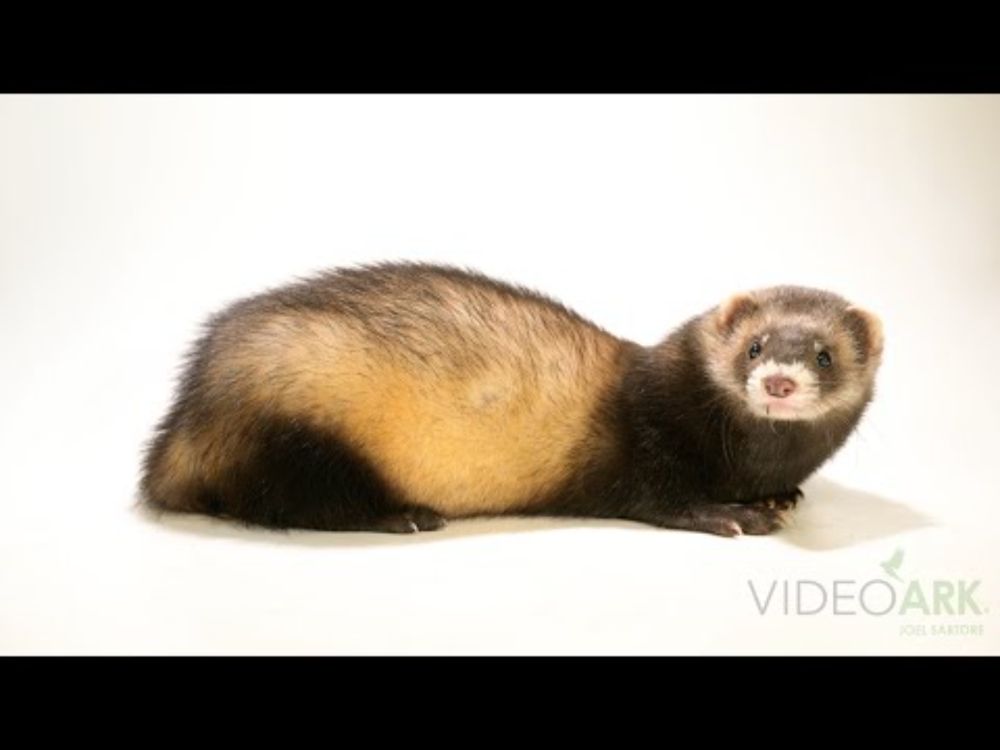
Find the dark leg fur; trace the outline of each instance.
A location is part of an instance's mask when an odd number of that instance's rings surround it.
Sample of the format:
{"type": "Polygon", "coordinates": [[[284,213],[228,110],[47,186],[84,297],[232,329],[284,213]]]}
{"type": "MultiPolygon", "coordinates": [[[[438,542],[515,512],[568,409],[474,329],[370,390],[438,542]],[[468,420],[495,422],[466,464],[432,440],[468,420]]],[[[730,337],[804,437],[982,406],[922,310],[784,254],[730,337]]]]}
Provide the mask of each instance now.
{"type": "Polygon", "coordinates": [[[732,537],[742,535],[766,535],[779,530],[786,525],[791,510],[802,493],[798,489],[779,493],[751,502],[718,502],[696,496],[694,492],[689,490],[680,496],[686,500],[676,499],[683,489],[679,487],[672,502],[661,499],[668,493],[620,481],[594,484],[595,489],[588,491],[579,489],[525,512],[534,515],[582,517],[617,518],[644,523],[663,528],[680,529],[732,537]]]}
{"type": "Polygon", "coordinates": [[[661,527],[697,531],[724,536],[765,535],[778,531],[786,525],[790,514],[803,494],[799,488],[790,491],[774,493],[764,498],[749,502],[718,503],[702,501],[674,507],[648,503],[634,505],[624,516],[629,519],[661,527]]]}
{"type": "Polygon", "coordinates": [[[259,424],[252,437],[253,447],[245,459],[227,471],[225,475],[200,490],[195,507],[203,512],[244,521],[250,524],[276,528],[296,528],[343,531],[373,531],[395,533],[408,533],[438,529],[445,525],[444,519],[432,510],[410,505],[397,496],[364,459],[338,438],[294,421],[271,419],[259,424]]]}
{"type": "Polygon", "coordinates": [[[785,510],[763,504],[722,504],[704,503],[686,508],[674,509],[666,508],[660,509],[646,508],[643,512],[629,515],[629,519],[661,527],[696,531],[731,537],[745,534],[752,535],[766,535],[778,530],[785,525],[785,510]]]}

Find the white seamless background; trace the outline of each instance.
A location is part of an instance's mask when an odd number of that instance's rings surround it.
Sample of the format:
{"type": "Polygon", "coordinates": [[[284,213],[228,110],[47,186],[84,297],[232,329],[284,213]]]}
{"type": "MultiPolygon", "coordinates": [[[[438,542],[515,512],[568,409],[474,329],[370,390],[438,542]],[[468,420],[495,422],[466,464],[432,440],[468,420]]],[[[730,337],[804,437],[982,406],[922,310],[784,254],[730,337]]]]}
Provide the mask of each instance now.
{"type": "MultiPolygon", "coordinates": [[[[1000,96],[8,96],[0,98],[0,400],[0,653],[999,653],[1000,640],[997,441],[1000,416],[1000,96]],[[405,538],[377,535],[255,531],[203,518],[151,520],[133,508],[141,447],[169,403],[181,358],[205,316],[233,299],[326,267],[402,258],[463,264],[549,293],[615,333],[647,344],[735,290],[783,282],[827,287],[875,310],[885,321],[887,348],[876,400],[850,443],[810,481],[792,528],[773,537],[726,539],[615,522],[508,519],[456,522],[443,532],[405,538]],[[975,595],[983,614],[835,614],[830,601],[817,615],[784,614],[779,599],[761,616],[747,582],[766,592],[773,582],[810,580],[856,594],[899,549],[903,582],[981,580],[975,595]],[[940,625],[973,625],[958,635],[935,632],[940,625]]],[[[839,608],[861,610],[850,597],[839,608]]]]}

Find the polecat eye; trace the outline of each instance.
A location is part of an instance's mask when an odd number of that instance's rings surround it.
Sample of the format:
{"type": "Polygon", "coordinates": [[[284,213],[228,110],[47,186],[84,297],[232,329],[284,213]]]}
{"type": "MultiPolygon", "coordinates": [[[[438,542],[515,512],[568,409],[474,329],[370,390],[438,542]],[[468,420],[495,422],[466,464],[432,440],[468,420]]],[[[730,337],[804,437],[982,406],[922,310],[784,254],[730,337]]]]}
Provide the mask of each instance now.
{"type": "Polygon", "coordinates": [[[754,341],[751,345],[749,349],[748,354],[751,359],[758,357],[761,353],[761,345],[759,341],[754,341]]]}
{"type": "Polygon", "coordinates": [[[825,368],[829,367],[832,363],[832,359],[829,353],[825,351],[822,351],[817,354],[817,362],[820,367],[825,368]]]}

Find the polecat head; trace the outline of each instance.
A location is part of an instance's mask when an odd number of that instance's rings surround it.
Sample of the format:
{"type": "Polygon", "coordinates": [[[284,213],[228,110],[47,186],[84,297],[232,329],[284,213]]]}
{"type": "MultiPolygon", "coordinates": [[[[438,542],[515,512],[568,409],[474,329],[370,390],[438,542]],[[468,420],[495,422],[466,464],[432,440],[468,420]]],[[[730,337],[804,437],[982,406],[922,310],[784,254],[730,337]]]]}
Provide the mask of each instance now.
{"type": "Polygon", "coordinates": [[[881,321],[872,313],[854,306],[833,293],[813,289],[785,286],[734,295],[705,316],[701,327],[711,378],[757,417],[776,420],[813,420],[835,411],[855,411],[863,407],[871,396],[873,380],[881,360],[883,343],[881,321]]]}

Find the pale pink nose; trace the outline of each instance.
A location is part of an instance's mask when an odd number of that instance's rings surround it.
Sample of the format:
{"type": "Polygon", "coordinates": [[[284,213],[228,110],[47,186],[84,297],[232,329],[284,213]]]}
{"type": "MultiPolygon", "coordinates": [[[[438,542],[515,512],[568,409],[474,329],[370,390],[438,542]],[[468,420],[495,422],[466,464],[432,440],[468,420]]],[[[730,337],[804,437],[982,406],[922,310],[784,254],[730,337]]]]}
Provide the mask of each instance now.
{"type": "Polygon", "coordinates": [[[763,382],[767,393],[771,396],[779,398],[785,398],[794,392],[796,388],[795,381],[787,377],[779,375],[773,375],[765,378],[763,382]]]}

